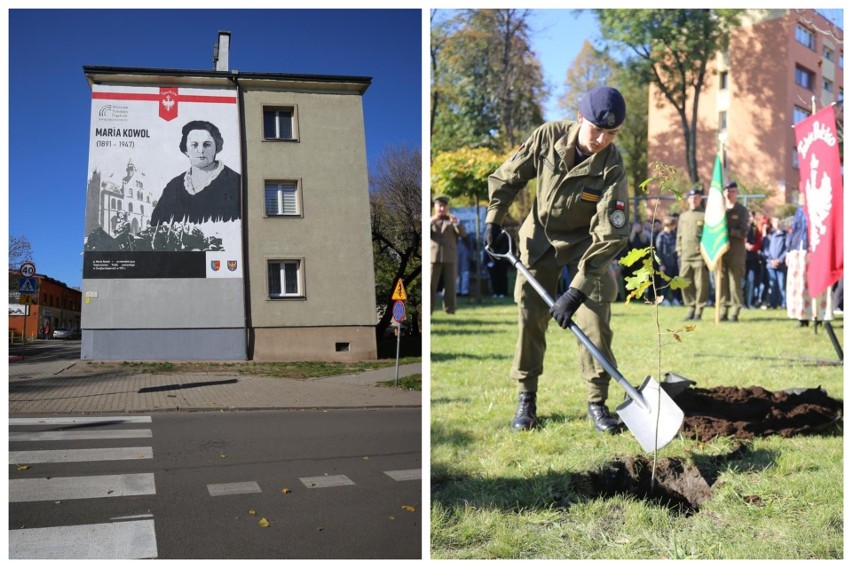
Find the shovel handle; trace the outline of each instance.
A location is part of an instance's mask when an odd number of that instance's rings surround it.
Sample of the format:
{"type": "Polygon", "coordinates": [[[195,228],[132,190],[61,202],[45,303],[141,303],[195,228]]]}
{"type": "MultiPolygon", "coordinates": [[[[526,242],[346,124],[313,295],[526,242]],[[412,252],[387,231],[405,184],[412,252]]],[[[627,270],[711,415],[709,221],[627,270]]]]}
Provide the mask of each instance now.
{"type": "MultiPolygon", "coordinates": [[[[592,355],[603,367],[610,376],[615,379],[633,401],[644,410],[650,412],[650,408],[644,398],[603,354],[571,318],[568,323],[568,327],[592,355]]],[[[515,255],[513,249],[513,238],[504,230],[501,235],[505,234],[509,243],[506,252],[496,252],[487,247],[486,252],[494,258],[507,260],[521,273],[541,297],[548,307],[552,308],[555,302],[546,289],[534,278],[530,272],[515,255]]]]}

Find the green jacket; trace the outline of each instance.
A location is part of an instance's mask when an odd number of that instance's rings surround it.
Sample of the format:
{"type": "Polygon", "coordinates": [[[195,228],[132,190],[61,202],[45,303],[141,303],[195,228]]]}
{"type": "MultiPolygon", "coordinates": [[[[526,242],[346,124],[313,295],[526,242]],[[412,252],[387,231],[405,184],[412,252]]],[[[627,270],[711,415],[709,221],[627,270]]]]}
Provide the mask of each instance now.
{"type": "Polygon", "coordinates": [[[489,177],[489,204],[485,222],[502,224],[512,202],[531,178],[536,180],[536,195],[531,211],[520,229],[521,259],[527,266],[532,265],[553,246],[559,264],[564,264],[575,246],[585,250],[570,284],[589,296],[598,278],[607,272],[610,264],[625,247],[629,233],[628,191],[624,165],[618,149],[613,145],[575,165],[575,149],[580,123],[571,121],[547,122],[535,130],[516,152],[489,177]]]}
{"type": "Polygon", "coordinates": [[[681,263],[688,263],[703,262],[700,246],[704,226],[705,212],[704,208],[700,208],[695,210],[688,210],[681,213],[678,220],[678,224],[676,242],[676,249],[677,255],[681,263]]]}

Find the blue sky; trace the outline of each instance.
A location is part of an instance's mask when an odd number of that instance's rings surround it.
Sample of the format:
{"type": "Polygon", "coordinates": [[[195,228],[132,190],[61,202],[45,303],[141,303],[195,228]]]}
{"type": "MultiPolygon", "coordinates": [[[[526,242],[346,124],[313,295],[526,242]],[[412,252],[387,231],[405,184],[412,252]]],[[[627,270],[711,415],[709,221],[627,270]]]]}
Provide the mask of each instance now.
{"type": "Polygon", "coordinates": [[[363,97],[368,160],[371,164],[388,146],[403,144],[419,148],[422,142],[421,103],[421,10],[231,10],[9,10],[8,142],[9,146],[9,234],[26,236],[31,242],[38,271],[75,287],[81,286],[84,213],[88,160],[91,91],[83,73],[83,65],[183,69],[212,69],[212,54],[219,30],[231,31],[230,69],[274,73],[369,76],[373,82],[363,97]]]}

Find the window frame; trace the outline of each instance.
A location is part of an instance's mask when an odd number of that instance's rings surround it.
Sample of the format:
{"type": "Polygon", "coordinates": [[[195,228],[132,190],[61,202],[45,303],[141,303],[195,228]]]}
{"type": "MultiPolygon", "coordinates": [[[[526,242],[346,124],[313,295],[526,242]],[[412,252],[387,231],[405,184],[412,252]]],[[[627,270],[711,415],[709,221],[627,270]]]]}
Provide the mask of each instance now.
{"type": "Polygon", "coordinates": [[[298,114],[298,109],[297,105],[264,105],[262,108],[261,135],[263,141],[274,142],[300,142],[298,114]],[[280,135],[279,120],[278,113],[285,112],[290,113],[290,122],[291,130],[290,137],[284,137],[280,135]],[[266,121],[267,113],[275,113],[276,117],[275,124],[275,136],[271,137],[267,137],[266,121]]]}
{"type": "Polygon", "coordinates": [[[302,194],[302,179],[282,179],[268,179],[264,180],[263,185],[264,196],[263,203],[264,217],[269,218],[304,218],[304,212],[302,194]],[[270,213],[268,207],[267,192],[270,185],[278,185],[278,206],[279,212],[282,208],[283,202],[281,198],[282,186],[290,184],[294,186],[295,205],[296,213],[286,213],[282,212],[276,213],[270,213]]]}
{"type": "Polygon", "coordinates": [[[798,23],[795,35],[796,41],[802,45],[813,51],[816,51],[816,36],[814,32],[798,23]],[[807,42],[803,41],[805,38],[807,42]]]}
{"type": "Polygon", "coordinates": [[[306,299],[304,274],[305,270],[305,259],[296,257],[282,256],[283,257],[266,258],[267,274],[267,300],[271,301],[301,299],[306,299]],[[282,266],[288,264],[296,264],[296,282],[297,290],[293,293],[286,293],[286,273],[282,271],[282,266]],[[279,284],[284,289],[277,294],[273,294],[272,286],[270,281],[272,273],[273,265],[278,265],[279,277],[279,284]]]}
{"type": "Polygon", "coordinates": [[[815,73],[800,65],[796,65],[794,72],[794,81],[796,85],[807,90],[814,91],[815,87],[816,75],[815,73]],[[799,81],[800,77],[806,77],[808,85],[804,85],[799,81]]]}

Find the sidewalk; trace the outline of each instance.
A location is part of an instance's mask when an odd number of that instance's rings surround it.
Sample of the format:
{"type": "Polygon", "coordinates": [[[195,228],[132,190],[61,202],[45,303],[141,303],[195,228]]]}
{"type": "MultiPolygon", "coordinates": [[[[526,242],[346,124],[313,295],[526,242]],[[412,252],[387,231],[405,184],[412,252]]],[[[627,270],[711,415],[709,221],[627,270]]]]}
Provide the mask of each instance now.
{"type": "MultiPolygon", "coordinates": [[[[40,361],[13,360],[10,356],[9,371],[9,415],[51,413],[103,413],[220,410],[367,408],[392,407],[421,407],[422,392],[374,385],[379,382],[394,381],[397,372],[395,365],[361,374],[311,379],[288,379],[220,373],[164,374],[95,373],[83,367],[82,361],[71,359],[40,361]]],[[[399,378],[422,372],[420,363],[399,366],[399,378]]]]}

